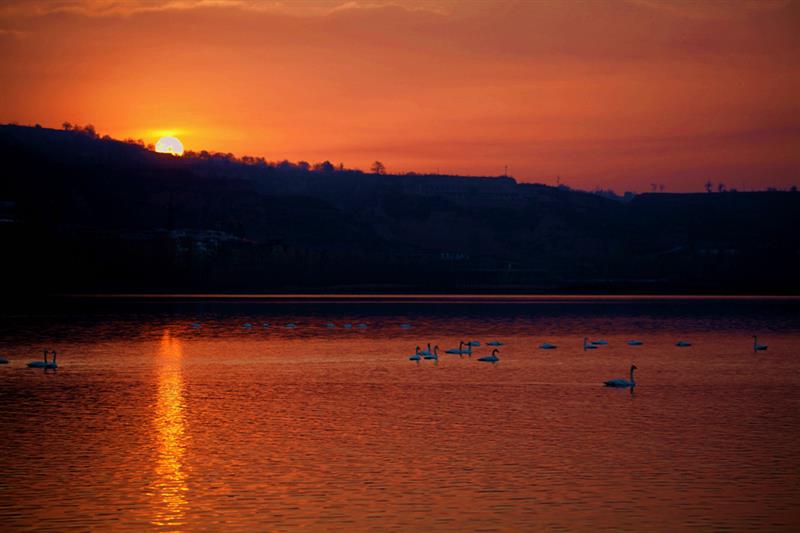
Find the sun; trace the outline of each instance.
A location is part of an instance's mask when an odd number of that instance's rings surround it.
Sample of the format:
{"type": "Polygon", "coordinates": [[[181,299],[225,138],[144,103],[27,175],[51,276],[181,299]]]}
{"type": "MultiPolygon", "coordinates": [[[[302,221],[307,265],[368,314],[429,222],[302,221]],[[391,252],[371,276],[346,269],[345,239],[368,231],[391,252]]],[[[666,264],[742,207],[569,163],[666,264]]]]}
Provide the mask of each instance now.
{"type": "Polygon", "coordinates": [[[180,140],[175,137],[169,136],[165,136],[158,140],[155,146],[155,151],[159,153],[166,153],[178,156],[182,155],[184,151],[183,145],[180,140]]]}

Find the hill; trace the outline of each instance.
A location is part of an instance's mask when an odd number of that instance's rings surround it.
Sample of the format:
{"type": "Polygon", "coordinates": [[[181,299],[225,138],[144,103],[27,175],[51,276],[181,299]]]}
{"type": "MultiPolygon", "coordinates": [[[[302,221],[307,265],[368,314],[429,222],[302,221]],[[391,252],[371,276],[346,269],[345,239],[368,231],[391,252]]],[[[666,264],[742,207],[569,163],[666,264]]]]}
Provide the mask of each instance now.
{"type": "Polygon", "coordinates": [[[5,175],[0,186],[0,236],[5,251],[2,272],[6,293],[53,292],[203,292],[348,291],[672,292],[797,293],[796,272],[800,271],[800,194],[793,192],[736,192],[705,194],[642,194],[626,204],[585,192],[517,182],[512,178],[429,175],[376,175],[334,166],[327,162],[313,166],[201,152],[178,157],[155,153],[138,144],[97,137],[93,132],[0,125],[0,149],[5,175]]]}

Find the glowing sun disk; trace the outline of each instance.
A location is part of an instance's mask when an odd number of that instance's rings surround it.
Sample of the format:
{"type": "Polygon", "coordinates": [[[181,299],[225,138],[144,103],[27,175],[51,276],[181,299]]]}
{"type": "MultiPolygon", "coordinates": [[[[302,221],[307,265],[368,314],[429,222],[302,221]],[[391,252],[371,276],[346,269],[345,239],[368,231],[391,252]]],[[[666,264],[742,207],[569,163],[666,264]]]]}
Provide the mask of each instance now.
{"type": "Polygon", "coordinates": [[[159,153],[166,153],[179,156],[184,153],[184,149],[180,140],[175,137],[169,136],[165,136],[158,140],[155,147],[155,151],[159,153]]]}

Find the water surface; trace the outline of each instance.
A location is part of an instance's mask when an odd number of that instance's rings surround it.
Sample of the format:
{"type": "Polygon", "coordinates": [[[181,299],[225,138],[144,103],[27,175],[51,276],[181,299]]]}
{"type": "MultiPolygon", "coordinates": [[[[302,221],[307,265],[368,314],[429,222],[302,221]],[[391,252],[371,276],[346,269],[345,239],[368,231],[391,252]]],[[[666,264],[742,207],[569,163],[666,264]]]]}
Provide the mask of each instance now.
{"type": "Polygon", "coordinates": [[[0,328],[0,354],[11,362],[0,367],[0,520],[4,530],[86,530],[375,531],[688,530],[796,530],[800,525],[800,413],[800,302],[789,299],[519,298],[285,298],[76,299],[47,312],[6,313],[0,328]],[[408,361],[417,344],[456,348],[460,339],[482,341],[473,358],[442,354],[438,363],[408,361]],[[39,358],[42,348],[57,349],[60,367],[57,372],[28,369],[24,363],[39,358]],[[602,380],[626,376],[631,363],[638,365],[636,391],[604,389],[602,380]],[[504,342],[497,365],[476,362],[491,339],[504,342]],[[593,352],[582,350],[583,336],[610,342],[593,352]],[[770,349],[756,355],[751,348],[754,332],[770,349]],[[536,349],[544,341],[559,345],[554,351],[536,349]],[[693,347],[675,348],[677,340],[691,340],[693,347]],[[644,346],[628,347],[628,339],[644,340],[644,346]]]}

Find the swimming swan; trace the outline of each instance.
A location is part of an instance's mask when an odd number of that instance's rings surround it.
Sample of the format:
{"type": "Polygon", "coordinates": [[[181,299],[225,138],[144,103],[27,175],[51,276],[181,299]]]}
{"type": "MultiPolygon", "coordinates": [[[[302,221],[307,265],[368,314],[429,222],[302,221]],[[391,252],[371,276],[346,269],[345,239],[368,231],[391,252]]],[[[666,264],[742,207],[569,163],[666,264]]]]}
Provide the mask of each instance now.
{"type": "Polygon", "coordinates": [[[421,358],[420,350],[420,346],[416,346],[415,351],[413,355],[409,357],[409,360],[419,362],[421,358]]]}
{"type": "Polygon", "coordinates": [[[583,348],[584,350],[597,349],[597,345],[592,344],[588,342],[588,337],[584,337],[583,342],[583,348]]]}
{"type": "Polygon", "coordinates": [[[643,342],[639,340],[630,340],[626,343],[631,346],[638,346],[643,345],[643,342]]]}
{"type": "Polygon", "coordinates": [[[496,347],[490,356],[487,356],[478,358],[478,361],[483,362],[497,363],[499,361],[499,357],[496,355],[500,352],[499,351],[496,347]]]}
{"type": "Polygon", "coordinates": [[[693,345],[690,342],[681,340],[674,345],[677,347],[689,347],[693,345]]]}
{"type": "Polygon", "coordinates": [[[49,352],[47,350],[43,350],[43,361],[33,361],[28,363],[27,366],[30,368],[45,368],[49,364],[48,361],[47,357],[49,352]]]}
{"type": "Polygon", "coordinates": [[[471,357],[472,351],[471,346],[465,349],[464,347],[465,343],[462,341],[460,341],[458,349],[449,349],[444,352],[450,354],[456,354],[461,356],[466,355],[470,355],[471,357]]]}
{"type": "Polygon", "coordinates": [[[437,345],[435,346],[434,347],[433,352],[428,352],[426,355],[424,351],[423,354],[423,358],[427,360],[437,360],[438,362],[439,350],[439,346],[437,345]]]}
{"type": "Polygon", "coordinates": [[[753,348],[754,352],[761,351],[766,351],[768,347],[769,346],[765,345],[758,344],[757,338],[754,334],[753,339],[754,339],[753,348]]]}
{"type": "Polygon", "coordinates": [[[556,345],[549,343],[546,342],[539,345],[540,350],[541,349],[556,349],[557,347],[556,345]]]}
{"type": "Polygon", "coordinates": [[[491,341],[486,343],[488,347],[489,346],[496,347],[503,346],[504,344],[503,342],[497,341],[491,341]]]}
{"type": "Polygon", "coordinates": [[[634,372],[637,368],[635,365],[631,365],[630,370],[630,380],[619,379],[615,379],[609,380],[604,382],[604,385],[608,387],[622,388],[633,387],[636,385],[634,378],[634,372]]]}
{"type": "Polygon", "coordinates": [[[44,361],[33,361],[27,364],[28,368],[32,368],[57,369],[56,357],[58,352],[54,351],[52,352],[53,358],[52,362],[48,362],[47,358],[48,352],[47,350],[43,350],[44,361]]]}

